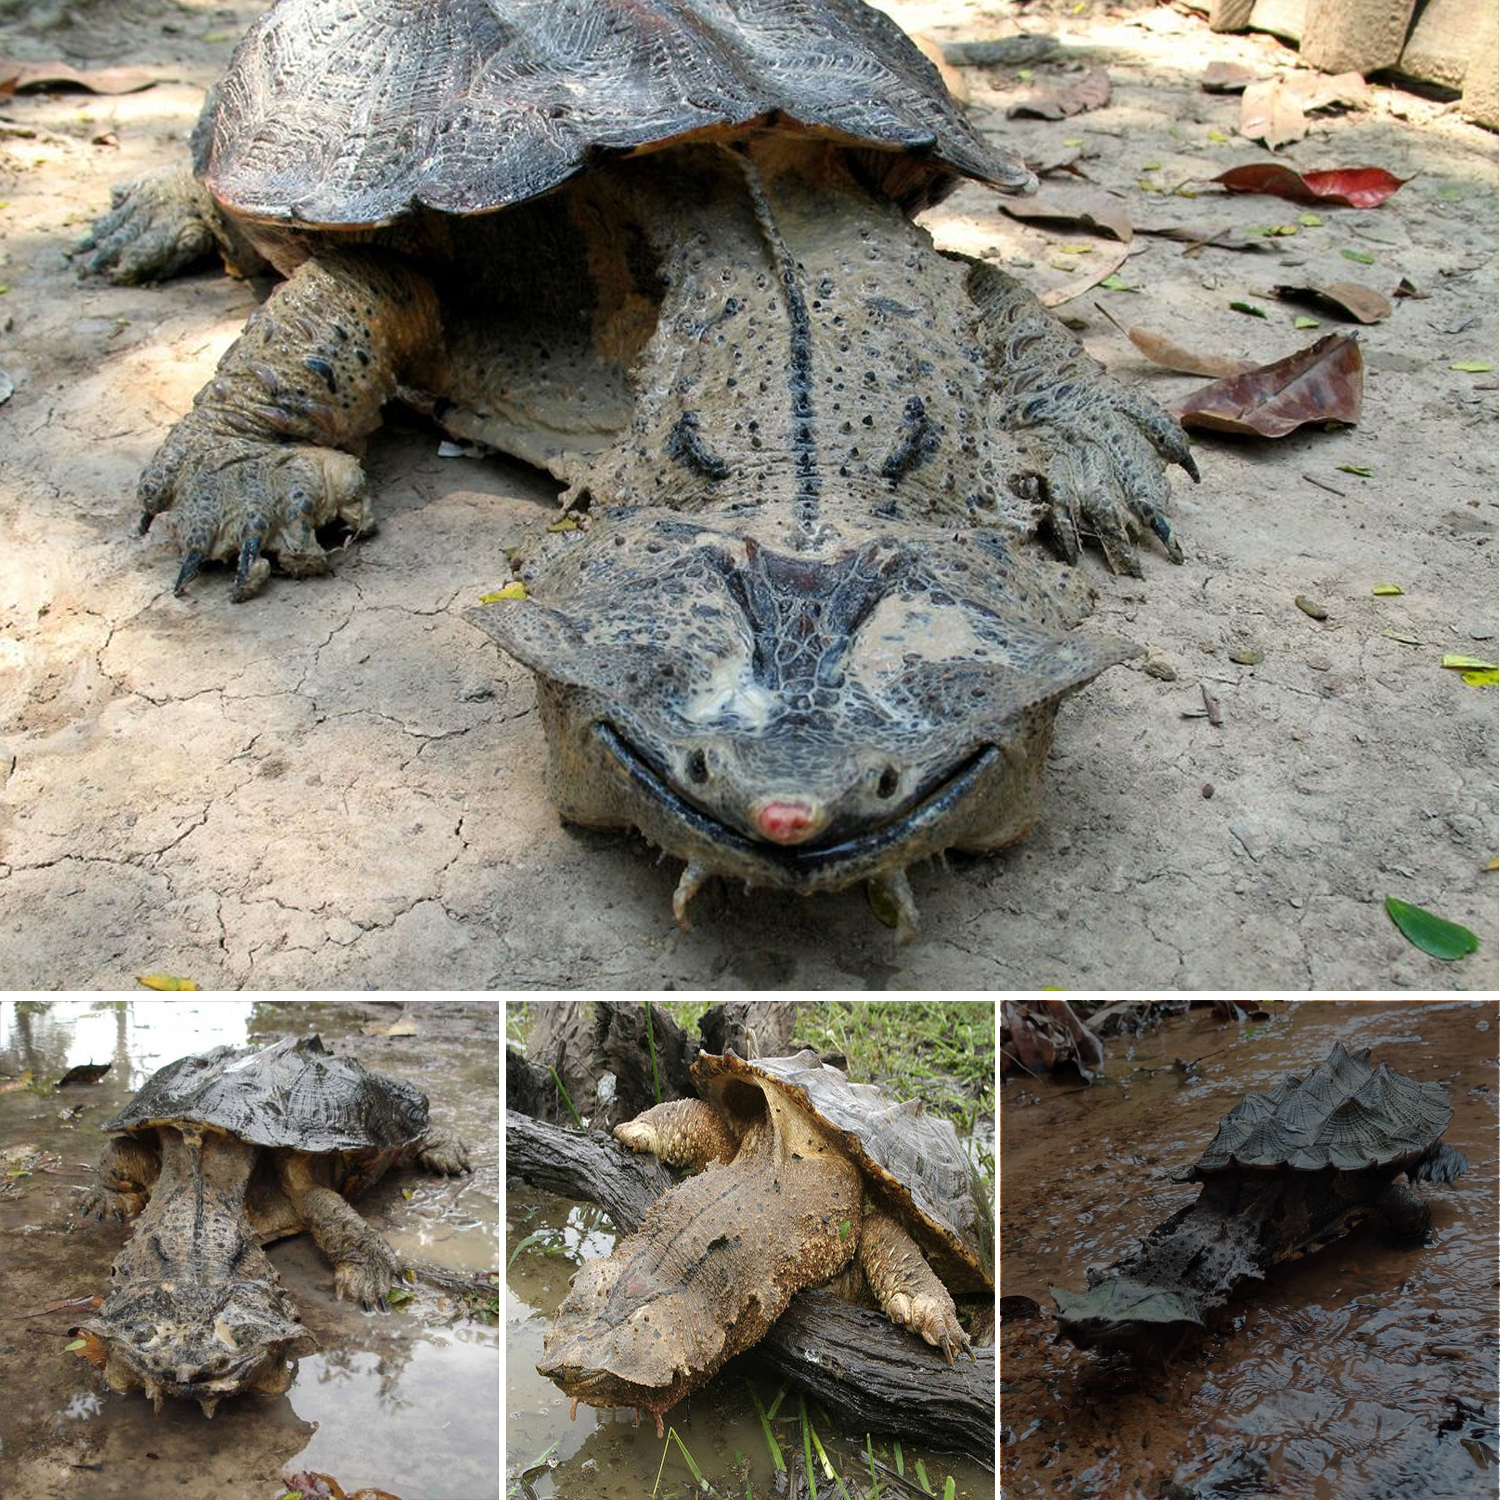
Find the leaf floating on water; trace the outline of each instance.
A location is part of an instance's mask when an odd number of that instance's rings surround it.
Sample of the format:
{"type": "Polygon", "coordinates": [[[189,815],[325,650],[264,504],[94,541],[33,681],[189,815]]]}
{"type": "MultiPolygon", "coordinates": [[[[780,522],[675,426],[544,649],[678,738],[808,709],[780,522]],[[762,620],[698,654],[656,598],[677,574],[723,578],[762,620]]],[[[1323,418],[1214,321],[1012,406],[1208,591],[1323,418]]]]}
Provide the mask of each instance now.
{"type": "Polygon", "coordinates": [[[1271,194],[1296,202],[1334,206],[1372,208],[1382,203],[1410,179],[1398,178],[1381,168],[1364,167],[1300,173],[1283,164],[1271,162],[1246,165],[1230,169],[1211,180],[1233,193],[1271,194]]]}
{"type": "Polygon", "coordinates": [[[1456,961],[1479,949],[1479,940],[1473,932],[1463,926],[1448,921],[1425,909],[1389,896],[1383,901],[1387,914],[1409,942],[1432,957],[1445,961],[1456,961]]]}
{"type": "Polygon", "coordinates": [[[1362,405],[1363,360],[1357,340],[1346,334],[1332,334],[1282,360],[1212,384],[1179,399],[1169,407],[1185,426],[1276,439],[1310,423],[1356,424],[1362,405]]]}
{"type": "Polygon", "coordinates": [[[166,992],[179,991],[197,991],[200,987],[194,980],[166,973],[156,973],[137,977],[137,983],[142,987],[150,990],[166,992]]]}

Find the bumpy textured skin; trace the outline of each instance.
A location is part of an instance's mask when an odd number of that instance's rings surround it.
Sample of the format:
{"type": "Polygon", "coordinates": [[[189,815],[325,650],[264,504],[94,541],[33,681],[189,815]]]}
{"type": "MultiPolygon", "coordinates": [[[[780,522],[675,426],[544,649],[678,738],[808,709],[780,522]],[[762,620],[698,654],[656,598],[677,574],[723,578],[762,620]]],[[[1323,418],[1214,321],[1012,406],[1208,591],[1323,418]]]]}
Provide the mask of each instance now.
{"type": "MultiPolygon", "coordinates": [[[[527,594],[468,614],[537,677],[551,796],[570,821],[635,830],[685,863],[673,910],[685,926],[691,897],[711,876],[810,894],[869,880],[904,939],[917,929],[906,868],[950,848],[997,851],[1028,835],[1060,701],[1136,647],[1076,632],[1088,591],[1031,544],[1040,530],[1071,560],[1091,535],[1115,570],[1136,572],[1135,537],[1153,532],[1172,556],[1166,463],[1195,471],[1180,429],[1150,401],[1112,382],[1022,287],[989,265],[939,254],[909,216],[965,175],[1007,190],[1030,184],[1024,165],[974,135],[921,55],[885,17],[851,0],[568,0],[281,0],[243,43],[201,131],[217,213],[290,278],[256,316],[142,477],[143,520],[163,516],[182,548],[179,590],[206,560],[233,562],[236,599],[257,591],[276,563],[295,576],[327,567],[320,526],[367,532],[372,518],[356,454],[386,399],[399,393],[453,433],[542,465],[562,480],[579,529],[545,536],[515,561],[527,594]]],[[[127,201],[104,236],[115,265],[129,260],[127,201]]]]}
{"type": "Polygon", "coordinates": [[[1328,1057],[1303,1078],[1292,1075],[1268,1095],[1251,1094],[1221,1121],[1215,1140],[1199,1162],[1177,1180],[1204,1183],[1198,1200],[1172,1216],[1106,1273],[1089,1271],[1090,1290],[1080,1294],[1053,1287],[1060,1335],[1081,1346],[1141,1355],[1170,1353],[1246,1280],[1259,1281],[1278,1262],[1314,1252],[1371,1218],[1383,1219],[1400,1242],[1421,1244],[1431,1231],[1431,1211],[1420,1196],[1394,1179],[1449,1181],[1467,1169],[1467,1159],[1439,1139],[1453,1111],[1440,1084],[1421,1084],[1369,1063],[1369,1048],[1351,1055],[1337,1043],[1328,1057]]]}
{"type": "Polygon", "coordinates": [[[940,1349],[949,1361],[968,1345],[950,1291],[992,1288],[989,1223],[953,1128],[819,1063],[815,1053],[745,1062],[732,1053],[700,1056],[692,1071],[704,1100],[658,1106],[614,1131],[633,1150],[667,1149],[669,1160],[712,1164],[661,1198],[636,1233],[620,1241],[607,1259],[585,1262],[546,1336],[539,1370],[577,1402],[601,1406],[635,1405],[655,1413],[660,1432],[664,1412],[707,1381],[728,1358],[758,1342],[799,1288],[825,1283],[854,1300],[869,1294],[890,1316],[940,1349]],[[724,1165],[719,1144],[727,1131],[738,1147],[724,1165]]]}
{"type": "Polygon", "coordinates": [[[333,1056],[313,1037],[287,1040],[259,1050],[224,1047],[178,1060],[158,1071],[104,1128],[116,1133],[101,1157],[99,1183],[79,1209],[95,1218],[140,1216],[133,1235],[114,1262],[110,1294],[97,1314],[80,1326],[112,1390],[144,1389],[159,1412],[164,1395],[197,1400],[208,1416],[225,1396],[243,1392],[280,1393],[290,1386],[296,1358],[318,1346],[299,1320],[261,1244],[306,1229],[334,1266],[336,1295],[381,1307],[401,1269],[395,1254],[347,1203],[399,1163],[450,1174],[468,1170],[467,1151],[456,1138],[429,1128],[427,1099],[409,1084],[367,1071],[355,1060],[333,1056]]]}

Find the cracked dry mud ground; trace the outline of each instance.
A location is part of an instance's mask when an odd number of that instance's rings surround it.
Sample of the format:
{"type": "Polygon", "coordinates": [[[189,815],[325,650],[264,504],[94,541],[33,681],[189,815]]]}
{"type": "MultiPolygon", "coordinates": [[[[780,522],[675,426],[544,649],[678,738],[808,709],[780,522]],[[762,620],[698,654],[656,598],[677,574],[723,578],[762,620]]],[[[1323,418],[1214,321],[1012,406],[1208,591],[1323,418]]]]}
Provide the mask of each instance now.
{"type": "MultiPolygon", "coordinates": [[[[1186,565],[1147,555],[1143,582],[1110,578],[1090,559],[1100,629],[1139,640],[1151,655],[1108,673],[1063,708],[1038,833],[1016,852],[913,871],[924,933],[904,950],[875,922],[859,889],[810,901],[714,888],[695,904],[692,934],[672,926],[668,900],[679,871],[632,839],[561,828],[541,788],[542,742],[530,680],[460,619],[459,610],[506,578],[503,549],[548,518],[551,484],[505,460],[440,460],[435,434],[401,415],[370,451],[381,533],[339,557],[331,579],[274,584],[252,605],[233,607],[221,572],[174,600],[169,550],[134,537],[136,475],[254,306],[258,289],[206,271],[157,289],[79,283],[64,254],[121,177],[181,158],[202,94],[259,5],[0,5],[0,54],[152,67],[164,81],[132,96],[24,95],[4,104],[0,148],[0,360],[16,391],[0,409],[0,979],[7,987],[128,985],[143,972],[172,971],[208,986],[676,986],[1481,987],[1494,982],[1494,698],[1437,666],[1443,651],[1494,657],[1495,379],[1448,368],[1495,352],[1495,140],[1432,103],[1378,88],[1373,110],[1321,123],[1283,158],[1300,168],[1377,164],[1414,179],[1381,210],[1325,213],[1325,227],[1256,257],[1144,238],[1123,273],[1137,295],[1093,292],[1066,305],[1092,352],[1166,401],[1202,382],[1149,369],[1093,306],[1200,348],[1269,361],[1305,340],[1267,289],[1283,279],[1359,280],[1388,292],[1403,275],[1429,294],[1365,331],[1366,411],[1358,429],[1256,444],[1210,439],[1197,447],[1205,482],[1176,506],[1186,565]],[[1446,966],[1407,946],[1380,907],[1391,893],[1475,928],[1482,952],[1446,966]],[[1223,702],[1222,728],[1198,718],[1200,683],[1223,702]],[[1241,297],[1268,307],[1265,322],[1228,310],[1241,297]],[[1323,624],[1294,607],[1298,593],[1329,608],[1323,624]],[[1368,250],[1376,263],[1352,266],[1339,247],[1368,250]],[[1246,644],[1264,654],[1258,666],[1230,662],[1246,644]],[[1397,600],[1371,597],[1383,580],[1405,587],[1397,600]]],[[[1163,7],[1033,5],[1015,14],[946,2],[891,4],[903,23],[949,36],[1050,28],[1108,63],[1115,93],[1108,107],[1056,124],[1003,117],[1023,85],[1008,68],[966,70],[979,124],[1030,147],[1082,139],[1088,174],[1140,218],[1267,225],[1296,218],[1278,200],[1146,197],[1137,181],[1203,177],[1267,154],[1233,137],[1238,101],[1199,92],[1196,77],[1211,56],[1262,65],[1285,52],[1267,38],[1211,38],[1201,22],[1163,7]]],[[[1003,218],[984,192],[967,188],[932,217],[941,241],[1010,258],[1039,291],[1059,282],[1057,245],[1090,239],[1072,228],[1049,237],[1003,218]]]]}

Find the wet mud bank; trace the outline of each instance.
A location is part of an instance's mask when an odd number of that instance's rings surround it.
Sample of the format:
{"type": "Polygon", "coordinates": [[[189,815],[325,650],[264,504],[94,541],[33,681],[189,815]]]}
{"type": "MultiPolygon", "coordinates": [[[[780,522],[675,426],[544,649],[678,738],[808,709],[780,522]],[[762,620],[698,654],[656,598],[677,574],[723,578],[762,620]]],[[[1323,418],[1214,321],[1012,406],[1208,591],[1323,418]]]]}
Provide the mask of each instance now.
{"type": "Polygon", "coordinates": [[[1270,1496],[1317,1500],[1475,1500],[1497,1493],[1495,1428],[1497,1173],[1497,1006],[1492,1002],[1268,1002],[1269,1023],[1230,1025],[1200,1010],[1138,1038],[1107,1042],[1104,1076],[1087,1087],[1075,1077],[1012,1079],[1001,1094],[1001,1294],[1039,1303],[1042,1317],[1008,1316],[1001,1327],[1001,1483],[1006,1497],[1067,1495],[1072,1500],[1257,1500],[1270,1496]],[[1418,1187],[1433,1211],[1432,1243],[1402,1248],[1370,1225],[1239,1290],[1205,1336],[1186,1343],[1160,1367],[1055,1343],[1050,1286],[1082,1291],[1089,1266],[1107,1267],[1198,1194],[1198,1186],[1171,1181],[1203,1153],[1223,1116],[1249,1091],[1263,1091],[1325,1058],[1335,1042],[1372,1050],[1372,1061],[1447,1089],[1455,1112],[1443,1139],[1467,1155],[1470,1169],[1454,1183],[1418,1187]]]}

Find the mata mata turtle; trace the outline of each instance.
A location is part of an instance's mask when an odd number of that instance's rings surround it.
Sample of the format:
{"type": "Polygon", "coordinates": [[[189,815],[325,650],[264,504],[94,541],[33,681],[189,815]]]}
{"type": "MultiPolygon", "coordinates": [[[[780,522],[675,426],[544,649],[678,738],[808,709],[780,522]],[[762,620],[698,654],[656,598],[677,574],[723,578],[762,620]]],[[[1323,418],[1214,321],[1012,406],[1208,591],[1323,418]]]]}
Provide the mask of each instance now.
{"type": "Polygon", "coordinates": [[[163,517],[180,550],[179,592],[207,561],[228,561],[241,599],[271,575],[325,572],[330,526],[367,533],[375,518],[358,454],[397,395],[456,437],[538,464],[562,483],[569,516],[505,563],[496,536],[468,617],[536,676],[550,795],[569,822],[638,832],[685,864],[673,907],[679,919],[710,876],[806,894],[871,881],[903,937],[917,926],[905,869],[950,847],[993,852],[1029,833],[1059,702],[1137,647],[1075,631],[1089,593],[1032,541],[1040,533],[1071,561],[1092,536],[1114,570],[1139,573],[1134,538],[1153,535],[1175,560],[1165,464],[1196,472],[1183,432],[1147,395],[1114,382],[1028,291],[992,264],[938,250],[912,217],[967,178],[1006,192],[1035,185],[1021,158],[972,130],[928,61],[885,14],[848,0],[278,0],[241,44],[194,137],[195,165],[129,185],[87,242],[86,266],[126,281],[165,274],[216,243],[242,266],[262,256],[285,276],[161,446],[139,482],[144,523],[163,517]]]}
{"type": "Polygon", "coordinates": [[[138,1216],[134,1232],[113,1263],[111,1291],[96,1315],[78,1328],[112,1390],[143,1389],[160,1412],[163,1395],[197,1400],[208,1417],[223,1398],[240,1392],[281,1393],[293,1380],[297,1357],[316,1349],[262,1245],[307,1230],[333,1266],[335,1295],[381,1307],[403,1268],[395,1253],[348,1203],[390,1170],[403,1165],[451,1175],[468,1170],[467,1148],[456,1137],[429,1126],[427,1097],[407,1082],[367,1070],[353,1058],[334,1056],[314,1037],[290,1038],[259,1049],[225,1046],[179,1059],[157,1071],[103,1128],[112,1134],[99,1164],[99,1183],[80,1208],[95,1218],[138,1216]]]}
{"type": "Polygon", "coordinates": [[[799,1289],[826,1284],[848,1300],[873,1300],[892,1318],[940,1349],[948,1362],[971,1347],[952,1294],[991,1291],[993,1234],[989,1212],[953,1126],[821,1062],[815,1052],[746,1061],[730,1052],[700,1055],[691,1071],[702,1098],[658,1104],[614,1130],[621,1143],[675,1165],[703,1169],[658,1199],[637,1231],[619,1241],[609,1257],[584,1263],[544,1340],[544,1357],[537,1367],[579,1405],[633,1405],[653,1412],[661,1434],[663,1413],[708,1380],[726,1360],[759,1342],[799,1289]]]}
{"type": "Polygon", "coordinates": [[[1383,1219],[1397,1240],[1420,1245],[1431,1232],[1431,1210],[1408,1183],[1451,1181],[1467,1169],[1467,1158],[1440,1138],[1454,1111],[1441,1084],[1419,1083],[1371,1061],[1369,1048],[1351,1054],[1338,1042],[1327,1057],[1304,1076],[1289,1075],[1269,1093],[1250,1093],[1221,1119],[1215,1137],[1198,1161],[1174,1180],[1204,1184],[1198,1199],[1156,1227],[1134,1251],[1105,1272],[1089,1271],[1090,1290],[1080,1293],[1052,1287],[1060,1335],[1083,1347],[1163,1355],[1206,1321],[1242,1281],[1261,1281],[1275,1263],[1314,1252],[1372,1218],[1383,1219]]]}

